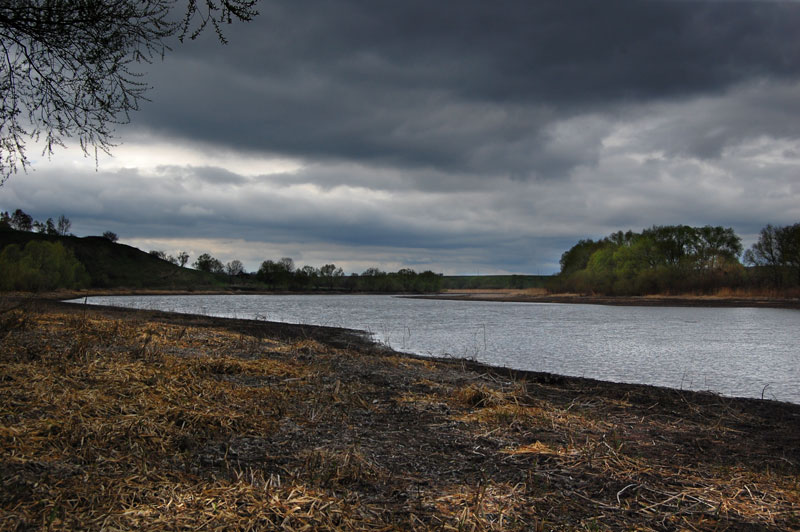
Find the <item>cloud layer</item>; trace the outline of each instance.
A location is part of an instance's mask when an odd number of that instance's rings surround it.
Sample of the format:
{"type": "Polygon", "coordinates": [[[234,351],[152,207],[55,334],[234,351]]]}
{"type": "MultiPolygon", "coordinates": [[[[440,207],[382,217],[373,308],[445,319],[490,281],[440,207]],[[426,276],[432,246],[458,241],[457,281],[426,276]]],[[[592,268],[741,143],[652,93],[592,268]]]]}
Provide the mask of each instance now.
{"type": "Polygon", "coordinates": [[[226,259],[241,258],[252,269],[263,259],[289,255],[301,263],[338,262],[356,271],[373,264],[460,273],[495,272],[548,273],[557,270],[559,254],[580,238],[601,236],[615,230],[673,223],[731,225],[748,240],[765,224],[799,221],[800,97],[800,4],[793,2],[640,1],[590,2],[372,2],[264,2],[254,23],[231,26],[228,46],[220,46],[211,35],[177,47],[164,62],[150,66],[151,100],[120,133],[123,144],[114,160],[102,159],[96,171],[63,155],[36,163],[36,172],[14,177],[0,191],[0,208],[22,207],[41,218],[67,211],[76,231],[117,230],[124,240],[160,247],[206,243],[226,259]]]}

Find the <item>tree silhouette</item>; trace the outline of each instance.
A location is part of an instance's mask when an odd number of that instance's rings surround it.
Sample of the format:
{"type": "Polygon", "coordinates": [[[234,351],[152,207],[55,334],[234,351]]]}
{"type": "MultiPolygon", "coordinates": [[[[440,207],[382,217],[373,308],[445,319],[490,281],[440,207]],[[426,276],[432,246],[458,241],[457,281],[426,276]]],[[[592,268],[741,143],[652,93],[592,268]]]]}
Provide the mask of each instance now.
{"type": "Polygon", "coordinates": [[[57,224],[57,230],[56,228],[58,234],[64,236],[68,235],[71,228],[71,221],[63,214],[61,214],[58,219],[57,224]]]}
{"type": "Polygon", "coordinates": [[[206,253],[202,253],[193,264],[194,268],[200,271],[215,273],[221,273],[225,270],[223,264],[217,259],[206,253]]]}

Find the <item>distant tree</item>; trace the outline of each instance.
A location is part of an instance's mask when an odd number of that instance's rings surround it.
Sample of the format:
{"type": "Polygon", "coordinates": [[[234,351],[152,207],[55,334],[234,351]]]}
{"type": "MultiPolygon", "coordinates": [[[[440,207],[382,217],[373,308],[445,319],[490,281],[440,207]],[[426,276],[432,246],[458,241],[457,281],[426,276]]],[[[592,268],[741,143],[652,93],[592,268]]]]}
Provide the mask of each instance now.
{"type": "Polygon", "coordinates": [[[115,243],[118,241],[118,235],[115,233],[111,231],[107,231],[102,234],[103,237],[112,242],[115,243]]]}
{"type": "Polygon", "coordinates": [[[601,242],[596,242],[590,239],[580,241],[567,251],[563,253],[560,260],[561,272],[562,276],[568,276],[587,267],[590,256],[604,244],[601,242]]]}
{"type": "Polygon", "coordinates": [[[331,263],[323,265],[319,270],[320,278],[324,280],[328,287],[332,289],[337,280],[345,275],[341,268],[336,267],[336,265],[331,263]]]}
{"type": "Polygon", "coordinates": [[[752,245],[750,249],[745,252],[743,257],[746,264],[765,268],[769,273],[769,277],[773,285],[780,286],[782,278],[781,271],[781,259],[780,246],[778,240],[778,228],[769,224],[760,231],[758,241],[752,245]]]}
{"type": "Polygon", "coordinates": [[[291,258],[285,257],[277,261],[267,260],[263,261],[256,275],[257,279],[273,288],[286,289],[288,288],[291,280],[294,267],[294,262],[291,258]]]}
{"type": "Polygon", "coordinates": [[[403,268],[397,271],[396,276],[400,286],[400,289],[405,292],[415,291],[416,287],[417,273],[413,269],[407,268],[403,268]]]}
{"type": "Polygon", "coordinates": [[[244,266],[241,261],[237,260],[232,260],[225,265],[225,272],[231,277],[239,275],[245,272],[244,266]]]}
{"type": "Polygon", "coordinates": [[[308,265],[304,265],[299,271],[300,271],[305,275],[310,278],[312,278],[316,277],[320,275],[320,270],[317,269],[312,266],[308,265]]]}
{"type": "Polygon", "coordinates": [[[20,209],[16,209],[11,218],[11,226],[15,229],[22,231],[31,231],[33,221],[32,217],[20,209]]]}
{"type": "Polygon", "coordinates": [[[294,283],[298,289],[303,289],[316,288],[316,282],[319,277],[319,270],[310,265],[306,265],[296,270],[294,276],[294,283]]]}
{"type": "Polygon", "coordinates": [[[331,277],[336,269],[336,268],[335,264],[326,264],[319,268],[319,270],[320,276],[325,277],[331,277]]]}
{"type": "Polygon", "coordinates": [[[293,259],[289,257],[283,257],[277,262],[280,266],[285,272],[290,273],[294,271],[295,267],[293,259]]]}
{"type": "Polygon", "coordinates": [[[66,236],[69,232],[71,228],[71,221],[63,214],[61,214],[58,219],[57,226],[57,231],[59,235],[66,236]]]}
{"type": "Polygon", "coordinates": [[[387,284],[387,274],[383,271],[376,267],[370,267],[361,274],[359,278],[358,289],[368,291],[384,291],[387,284]]]}
{"type": "Polygon", "coordinates": [[[637,234],[630,230],[626,232],[618,231],[608,236],[606,240],[618,246],[625,246],[632,245],[637,236],[637,234]]]}
{"type": "Polygon", "coordinates": [[[442,274],[437,274],[429,270],[427,270],[418,275],[420,285],[419,286],[419,290],[423,292],[438,292],[441,290],[442,278],[442,274]]]}
{"type": "Polygon", "coordinates": [[[256,15],[255,0],[186,0],[186,7],[175,21],[173,11],[179,0],[88,0],[72,2],[45,0],[14,0],[0,3],[0,44],[3,53],[0,62],[0,90],[2,97],[0,108],[0,186],[19,166],[26,167],[25,145],[28,138],[41,141],[49,154],[67,138],[76,138],[85,153],[110,150],[114,124],[127,122],[131,112],[137,110],[148,89],[135,65],[150,62],[169,51],[168,39],[173,36],[195,38],[210,25],[224,43],[221,25],[235,19],[249,21],[256,15]]]}
{"type": "Polygon", "coordinates": [[[679,225],[677,226],[654,226],[643,231],[642,235],[651,239],[655,245],[661,262],[667,266],[673,267],[688,266],[687,258],[694,249],[696,245],[697,236],[695,228],[685,225],[679,225]]]}
{"type": "Polygon", "coordinates": [[[51,235],[57,235],[58,231],[54,222],[52,218],[48,218],[45,225],[46,225],[46,229],[45,230],[46,234],[51,235]]]}
{"type": "Polygon", "coordinates": [[[7,211],[2,211],[4,212],[0,212],[0,228],[5,229],[10,229],[11,227],[11,217],[7,211]]]}
{"type": "Polygon", "coordinates": [[[222,273],[224,269],[223,263],[207,253],[202,253],[193,264],[194,268],[200,271],[215,273],[222,273]]]}
{"type": "Polygon", "coordinates": [[[786,282],[793,284],[800,284],[800,223],[789,226],[773,226],[769,224],[761,230],[758,241],[752,245],[750,249],[745,252],[744,257],[745,263],[762,268],[768,272],[771,284],[778,288],[786,282]]]}
{"type": "Polygon", "coordinates": [[[741,239],[735,234],[732,228],[724,228],[720,226],[705,226],[697,229],[697,243],[695,249],[695,264],[697,268],[704,270],[715,270],[727,263],[737,260],[742,251],[741,239]]]}
{"type": "Polygon", "coordinates": [[[186,251],[182,251],[178,253],[177,258],[180,267],[185,267],[189,259],[189,255],[186,251]]]}
{"type": "Polygon", "coordinates": [[[45,233],[46,229],[46,225],[39,221],[34,219],[33,224],[33,231],[37,233],[45,233]]]}
{"type": "Polygon", "coordinates": [[[780,254],[777,233],[777,229],[769,224],[760,231],[759,240],[752,245],[750,249],[745,252],[744,257],[745,262],[752,265],[778,267],[780,264],[780,254]]]}
{"type": "Polygon", "coordinates": [[[780,252],[781,263],[788,269],[793,280],[793,284],[800,284],[800,223],[780,228],[777,234],[778,243],[780,252]]]}
{"type": "Polygon", "coordinates": [[[165,252],[160,250],[151,250],[147,253],[152,256],[162,260],[168,260],[165,252]]]}
{"type": "Polygon", "coordinates": [[[582,240],[561,256],[561,273],[551,284],[551,289],[589,293],[629,295],[663,292],[678,293],[688,291],[712,292],[723,286],[732,286],[742,280],[743,270],[738,258],[742,250],[740,239],[731,228],[708,226],[700,227],[678,226],[655,226],[640,233],[618,231],[599,241],[582,240]]]}

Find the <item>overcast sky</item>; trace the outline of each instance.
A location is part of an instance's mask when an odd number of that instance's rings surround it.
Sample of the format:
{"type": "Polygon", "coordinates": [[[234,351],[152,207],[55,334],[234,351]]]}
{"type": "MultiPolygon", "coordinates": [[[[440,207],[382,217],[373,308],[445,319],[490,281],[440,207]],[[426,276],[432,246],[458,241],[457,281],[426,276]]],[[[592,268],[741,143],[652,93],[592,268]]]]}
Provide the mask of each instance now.
{"type": "Polygon", "coordinates": [[[32,168],[0,186],[0,210],[22,209],[40,220],[66,213],[79,237],[114,230],[122,241],[145,250],[188,251],[193,257],[207,251],[224,262],[238,258],[252,271],[267,258],[293,257],[297,265],[333,262],[352,273],[371,267],[429,269],[448,274],[557,272],[559,256],[581,238],[599,238],[615,231],[669,224],[732,226],[749,246],[763,225],[800,223],[800,3],[785,1],[497,1],[263,0],[255,21],[226,27],[229,44],[222,47],[211,34],[173,48],[164,61],[143,67],[153,88],[146,103],[117,134],[120,145],[96,164],[73,147],[44,159],[31,147],[32,168]]]}

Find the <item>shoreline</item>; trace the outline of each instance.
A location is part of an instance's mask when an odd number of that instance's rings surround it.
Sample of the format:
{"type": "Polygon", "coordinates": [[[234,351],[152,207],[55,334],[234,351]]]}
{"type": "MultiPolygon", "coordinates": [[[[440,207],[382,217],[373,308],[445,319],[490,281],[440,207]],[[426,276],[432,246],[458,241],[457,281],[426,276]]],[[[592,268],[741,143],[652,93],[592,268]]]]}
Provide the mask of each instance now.
{"type": "Polygon", "coordinates": [[[0,441],[9,459],[0,462],[0,526],[99,529],[229,528],[242,529],[281,527],[350,530],[471,528],[489,530],[572,529],[586,528],[656,530],[669,528],[782,530],[800,527],[800,405],[497,368],[464,360],[415,357],[384,348],[349,330],[37,300],[0,312],[2,334],[0,400],[8,407],[0,421],[0,441]]]}

